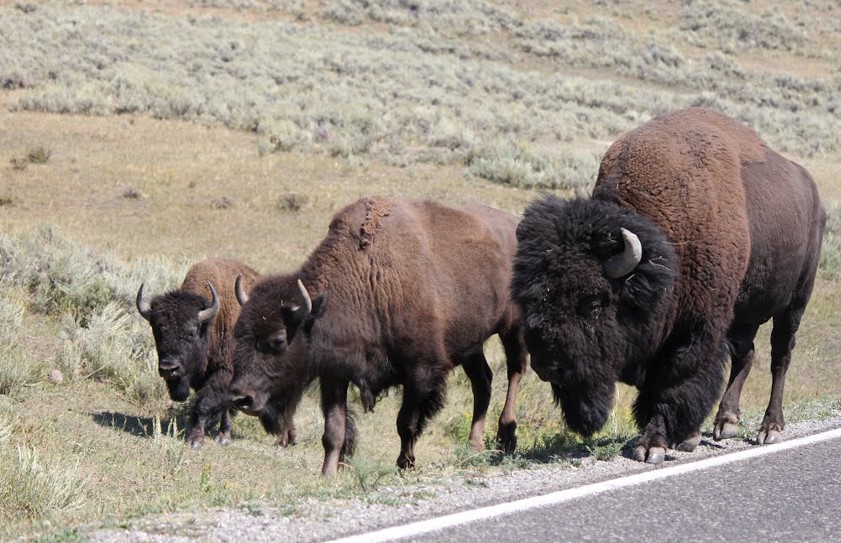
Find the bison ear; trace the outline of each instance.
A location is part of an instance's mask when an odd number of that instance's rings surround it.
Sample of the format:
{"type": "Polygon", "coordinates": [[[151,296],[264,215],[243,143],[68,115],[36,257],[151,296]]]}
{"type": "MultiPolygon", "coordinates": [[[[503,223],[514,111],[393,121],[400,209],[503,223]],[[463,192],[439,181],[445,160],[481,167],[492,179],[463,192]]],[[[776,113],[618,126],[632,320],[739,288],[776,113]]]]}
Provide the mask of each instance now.
{"type": "Polygon", "coordinates": [[[326,308],[327,302],[327,292],[325,291],[317,296],[312,302],[312,307],[311,314],[314,319],[320,318],[323,314],[326,308]]]}

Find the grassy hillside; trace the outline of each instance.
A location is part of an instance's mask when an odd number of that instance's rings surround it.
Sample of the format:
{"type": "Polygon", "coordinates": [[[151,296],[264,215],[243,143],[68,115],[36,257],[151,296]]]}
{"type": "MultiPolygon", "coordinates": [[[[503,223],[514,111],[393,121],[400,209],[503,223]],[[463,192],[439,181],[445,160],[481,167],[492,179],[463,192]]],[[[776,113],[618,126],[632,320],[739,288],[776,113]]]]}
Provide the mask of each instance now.
{"type": "MultiPolygon", "coordinates": [[[[256,507],[266,502],[293,510],[298,500],[354,496],[384,501],[376,489],[500,469],[524,469],[539,462],[568,463],[586,454],[609,458],[636,434],[628,412],[634,392],[623,388],[609,427],[593,440],[583,441],[566,431],[547,385],[528,374],[519,403],[520,453],[510,458],[475,454],[465,446],[471,411],[469,387],[459,369],[450,380],[449,401],[418,444],[418,469],[400,479],[392,467],[400,445],[394,427],[399,391],[380,402],[375,414],[360,416],[360,451],[353,464],[332,482],[319,480],[321,420],[313,390],[298,413],[299,445],[278,451],[253,419],[241,416],[234,421],[234,442],[226,449],[211,442],[200,452],[186,451],[182,443],[187,406],[170,403],[157,372],[151,333],[132,305],[141,281],[156,293],[177,286],[190,263],[209,256],[237,257],[265,272],[292,270],[324,235],[331,213],[362,195],[422,197],[454,203],[483,202],[517,214],[543,190],[566,196],[590,191],[603,150],[621,133],[662,112],[695,104],[715,107],[754,127],[770,145],[812,171],[831,214],[814,299],[805,316],[788,381],[785,404],[788,421],[824,415],[841,407],[841,210],[841,74],[835,54],[841,47],[841,9],[836,1],[598,2],[519,0],[211,0],[191,2],[0,2],[0,539],[25,536],[72,540],[79,525],[119,525],[138,515],[209,506],[256,507]]],[[[744,437],[753,436],[770,389],[768,330],[762,330],[757,363],[743,395],[747,412],[744,437]]],[[[486,347],[496,374],[492,418],[498,415],[504,395],[504,363],[494,339],[486,347]]],[[[386,498],[402,505],[425,497],[409,490],[386,498]]]]}

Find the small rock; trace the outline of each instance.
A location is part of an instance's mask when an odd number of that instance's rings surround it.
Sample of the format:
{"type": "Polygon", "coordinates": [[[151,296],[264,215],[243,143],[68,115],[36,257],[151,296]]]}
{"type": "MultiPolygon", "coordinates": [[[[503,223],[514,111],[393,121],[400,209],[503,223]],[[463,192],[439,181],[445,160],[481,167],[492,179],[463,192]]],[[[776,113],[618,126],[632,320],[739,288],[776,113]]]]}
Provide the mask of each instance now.
{"type": "Polygon", "coordinates": [[[54,369],[50,371],[48,378],[49,382],[56,384],[61,384],[63,381],[63,376],[62,372],[58,369],[54,369]]]}

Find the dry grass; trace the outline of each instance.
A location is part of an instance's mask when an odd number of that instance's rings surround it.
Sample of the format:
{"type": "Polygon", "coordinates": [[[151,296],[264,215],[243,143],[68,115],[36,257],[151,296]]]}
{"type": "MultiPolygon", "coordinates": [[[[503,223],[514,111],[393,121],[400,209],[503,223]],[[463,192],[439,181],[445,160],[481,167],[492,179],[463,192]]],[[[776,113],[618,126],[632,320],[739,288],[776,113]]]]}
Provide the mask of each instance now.
{"type": "MultiPolygon", "coordinates": [[[[482,202],[517,214],[545,187],[566,195],[587,190],[598,157],[618,134],[665,109],[707,102],[738,116],[814,174],[825,199],[836,207],[840,201],[841,75],[830,52],[841,46],[836,2],[808,2],[808,10],[786,3],[717,2],[702,19],[696,2],[626,2],[470,1],[420,0],[414,14],[387,0],[148,2],[146,17],[161,29],[180,28],[196,39],[171,42],[180,51],[203,47],[228,26],[246,43],[260,42],[260,54],[290,57],[304,63],[294,71],[285,64],[233,57],[217,67],[225,76],[209,84],[176,75],[190,54],[171,54],[150,69],[144,40],[137,40],[139,54],[120,53],[121,40],[55,42],[71,51],[63,66],[38,57],[39,47],[24,48],[32,21],[48,12],[64,37],[68,17],[88,26],[90,13],[129,26],[138,19],[136,2],[87,2],[85,7],[29,4],[0,0],[0,20],[24,22],[0,37],[0,229],[4,236],[0,252],[0,486],[22,477],[31,483],[30,508],[2,497],[0,539],[39,533],[47,520],[55,532],[86,524],[117,524],[140,514],[217,505],[244,507],[265,501],[293,506],[302,496],[323,499],[354,495],[377,499],[376,486],[417,482],[432,485],[443,476],[526,467],[533,462],[567,462],[573,454],[614,455],[635,431],[629,421],[633,390],[621,387],[614,418],[602,438],[584,444],[566,431],[546,385],[530,375],[524,380],[519,408],[521,456],[473,455],[463,446],[472,403],[465,377],[458,371],[450,381],[449,401],[418,445],[419,469],[399,480],[392,469],[399,445],[394,425],[400,394],[385,397],[372,415],[360,415],[359,457],[334,481],[319,480],[321,419],[313,391],[306,397],[298,416],[299,445],[279,452],[251,417],[234,420],[235,441],[225,449],[211,442],[199,453],[185,450],[182,441],[187,406],[170,404],[155,373],[148,326],[132,310],[132,295],[142,281],[161,289],[175,285],[190,262],[213,256],[240,258],[265,272],[292,270],[324,234],[330,215],[345,203],[367,194],[429,198],[455,203],[482,202]],[[103,88],[116,80],[132,83],[137,103],[155,106],[117,115],[103,88]],[[721,34],[680,29],[690,19],[700,29],[733,10],[750,14],[721,34]],[[259,94],[264,67],[273,66],[283,84],[270,101],[259,94]],[[198,117],[172,105],[215,104],[198,117]],[[104,57],[123,79],[89,68],[104,57]],[[266,40],[274,25],[291,31],[286,42],[266,40]],[[143,89],[159,89],[166,102],[151,102],[143,89]],[[46,376],[58,366],[65,382],[53,385],[46,376]],[[78,279],[54,288],[62,269],[78,279]],[[237,94],[248,88],[258,99],[250,106],[237,94]],[[267,117],[262,128],[247,124],[256,112],[267,117]],[[775,34],[743,32],[749,23],[775,34]],[[12,247],[26,258],[11,259],[2,247],[12,247]],[[232,65],[248,75],[230,79],[232,65]],[[54,80],[42,67],[58,66],[54,80]],[[310,49],[283,50],[283,43],[310,49]]],[[[804,320],[785,395],[788,419],[817,415],[803,406],[836,406],[841,386],[841,294],[834,270],[823,270],[804,320]]],[[[762,330],[755,369],[744,394],[749,417],[764,410],[770,385],[767,330],[762,330]]],[[[504,390],[502,355],[495,339],[486,347],[496,373],[491,421],[498,415],[504,390]]]]}

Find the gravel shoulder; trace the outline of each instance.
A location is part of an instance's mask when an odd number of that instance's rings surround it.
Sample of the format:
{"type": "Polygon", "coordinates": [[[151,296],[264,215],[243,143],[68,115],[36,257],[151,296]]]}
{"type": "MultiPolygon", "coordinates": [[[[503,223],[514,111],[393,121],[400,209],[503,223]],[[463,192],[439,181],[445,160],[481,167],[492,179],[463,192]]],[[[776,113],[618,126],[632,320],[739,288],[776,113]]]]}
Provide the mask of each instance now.
{"type": "MultiPolygon", "coordinates": [[[[606,461],[586,457],[581,462],[539,466],[529,469],[479,471],[437,481],[433,484],[381,487],[374,490],[379,502],[387,502],[390,495],[399,505],[386,505],[361,498],[328,501],[308,498],[292,507],[279,508],[267,505],[258,508],[216,509],[207,511],[185,512],[143,518],[132,523],[125,529],[100,529],[87,534],[92,542],[102,543],[189,542],[214,542],[247,541],[251,543],[272,542],[308,542],[321,541],[465,510],[584,485],[658,468],[640,464],[622,455],[606,461]]],[[[742,438],[716,443],[707,435],[694,453],[669,452],[664,467],[737,451],[755,446],[742,438]]],[[[841,410],[828,418],[818,421],[805,421],[788,425],[784,433],[787,440],[841,427],[841,410]]]]}

